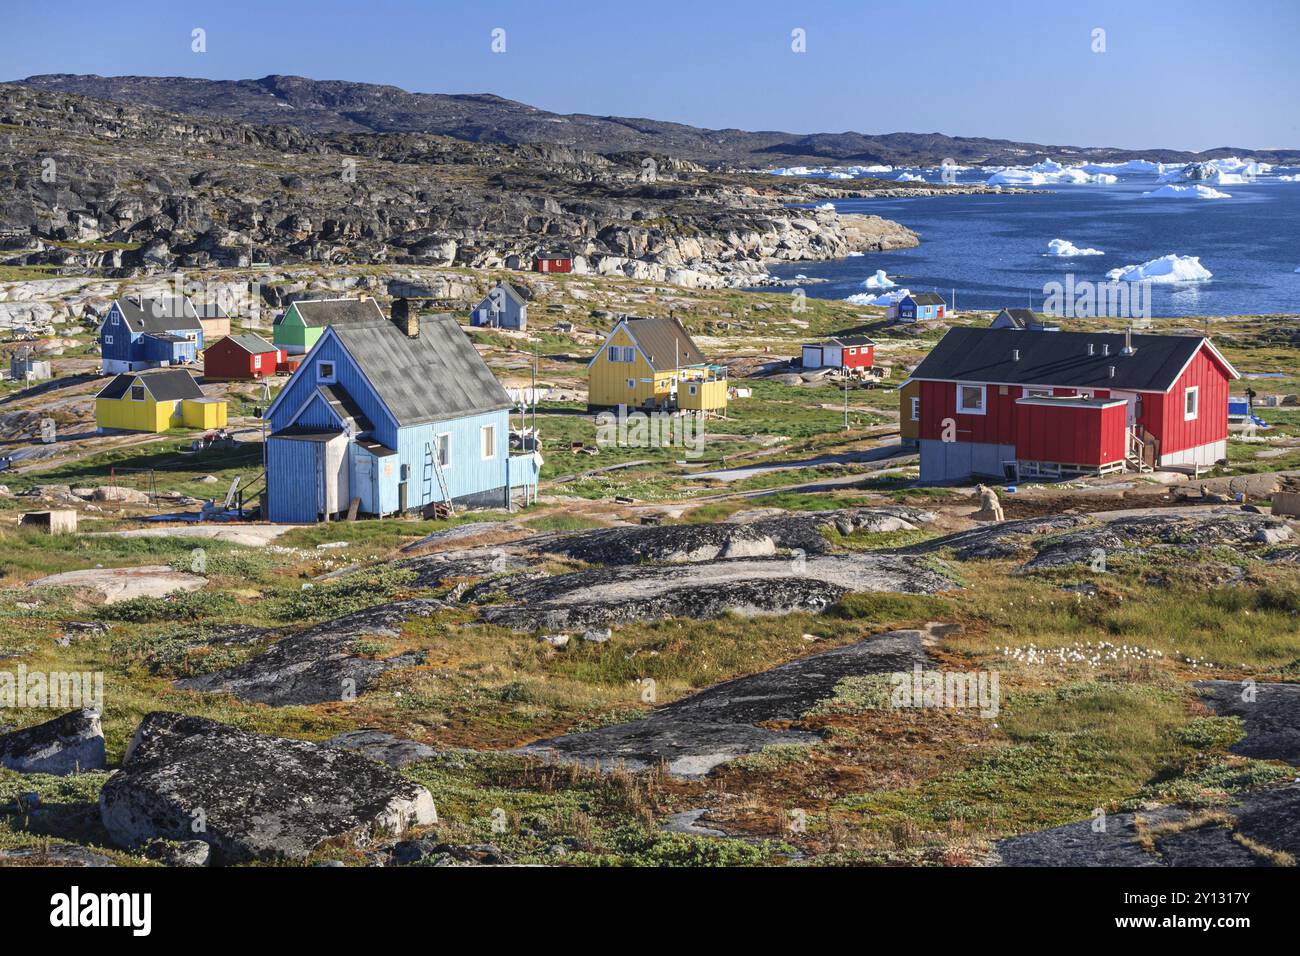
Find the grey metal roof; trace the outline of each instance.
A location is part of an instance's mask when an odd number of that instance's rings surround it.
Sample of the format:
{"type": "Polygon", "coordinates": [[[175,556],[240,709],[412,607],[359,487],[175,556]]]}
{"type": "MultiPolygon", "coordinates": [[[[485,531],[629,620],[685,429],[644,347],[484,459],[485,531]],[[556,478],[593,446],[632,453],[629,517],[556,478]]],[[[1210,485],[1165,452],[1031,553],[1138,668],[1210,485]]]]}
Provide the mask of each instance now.
{"type": "Polygon", "coordinates": [[[421,317],[418,336],[412,339],[390,321],[333,326],[333,332],[355,361],[401,427],[510,408],[514,403],[451,315],[421,317]]]}
{"type": "Polygon", "coordinates": [[[705,358],[677,318],[648,317],[626,319],[626,327],[654,368],[660,372],[679,367],[706,364],[705,358]]]}
{"type": "Polygon", "coordinates": [[[348,392],[341,385],[318,385],[318,391],[330,406],[332,410],[345,424],[350,424],[352,432],[365,432],[373,430],[373,424],[348,392]]]}
{"type": "Polygon", "coordinates": [[[912,293],[908,296],[915,304],[922,305],[930,305],[947,304],[942,296],[936,293],[930,292],[925,292],[921,293],[912,293]]]}
{"type": "Polygon", "coordinates": [[[299,315],[308,327],[340,326],[347,324],[366,323],[387,320],[376,301],[372,298],[358,299],[300,300],[293,303],[299,315]]]}
{"type": "Polygon", "coordinates": [[[181,330],[201,330],[202,326],[193,305],[187,297],[176,297],[131,299],[123,298],[115,300],[128,327],[135,332],[163,333],[181,330]]]}
{"type": "Polygon", "coordinates": [[[507,281],[502,280],[497,283],[496,288],[500,288],[508,298],[512,299],[517,304],[522,305],[526,305],[528,300],[523,295],[517,288],[507,281]]]}
{"type": "MultiPolygon", "coordinates": [[[[1025,336],[1015,329],[951,328],[911,375],[912,379],[1062,387],[1167,391],[1206,339],[1192,336],[1134,334],[1131,339],[1135,352],[1124,355],[1125,335],[1118,333],[1063,332],[1025,336]]],[[[1216,359],[1232,369],[1216,352],[1216,359]]]]}
{"type": "Polygon", "coordinates": [[[277,347],[262,337],[254,333],[240,333],[226,336],[225,340],[232,342],[251,354],[274,352],[278,351],[277,347]]]}
{"type": "Polygon", "coordinates": [[[157,401],[203,398],[203,392],[189,372],[183,369],[155,369],[145,371],[119,374],[96,394],[96,398],[116,399],[125,395],[130,385],[137,380],[144,385],[157,401]]]}

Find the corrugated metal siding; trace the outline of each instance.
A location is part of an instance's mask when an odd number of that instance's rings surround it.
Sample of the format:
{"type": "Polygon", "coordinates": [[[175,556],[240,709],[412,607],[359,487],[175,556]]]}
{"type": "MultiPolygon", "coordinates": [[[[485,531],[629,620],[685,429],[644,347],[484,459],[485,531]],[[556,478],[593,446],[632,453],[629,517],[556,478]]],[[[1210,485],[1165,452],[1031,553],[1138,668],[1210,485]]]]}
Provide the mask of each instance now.
{"type": "Polygon", "coordinates": [[[314,523],[318,518],[320,488],[318,454],[318,442],[270,438],[267,443],[267,510],[269,521],[280,523],[314,523]]]}
{"type": "Polygon", "coordinates": [[[118,399],[96,399],[96,424],[102,427],[157,433],[165,431],[172,426],[177,410],[178,403],[174,401],[157,403],[149,396],[143,401],[133,401],[128,398],[118,399]]]}

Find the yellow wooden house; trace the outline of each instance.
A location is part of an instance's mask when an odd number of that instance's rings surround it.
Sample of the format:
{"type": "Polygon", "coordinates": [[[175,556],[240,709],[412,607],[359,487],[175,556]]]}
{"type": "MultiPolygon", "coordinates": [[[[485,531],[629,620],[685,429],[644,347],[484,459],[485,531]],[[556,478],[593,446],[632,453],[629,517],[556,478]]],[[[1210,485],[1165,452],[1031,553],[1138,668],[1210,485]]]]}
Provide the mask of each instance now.
{"type": "Polygon", "coordinates": [[[163,369],[123,373],[116,376],[96,395],[96,422],[99,427],[126,430],[159,433],[174,427],[186,427],[208,429],[224,427],[227,421],[227,404],[224,400],[206,398],[191,374],[183,369],[163,369]]]}
{"type": "Polygon", "coordinates": [[[728,397],[728,386],[725,368],[710,365],[676,317],[664,318],[624,318],[616,325],[588,365],[588,407],[590,411],[620,407],[663,410],[692,410],[705,413],[725,413],[728,397]]]}

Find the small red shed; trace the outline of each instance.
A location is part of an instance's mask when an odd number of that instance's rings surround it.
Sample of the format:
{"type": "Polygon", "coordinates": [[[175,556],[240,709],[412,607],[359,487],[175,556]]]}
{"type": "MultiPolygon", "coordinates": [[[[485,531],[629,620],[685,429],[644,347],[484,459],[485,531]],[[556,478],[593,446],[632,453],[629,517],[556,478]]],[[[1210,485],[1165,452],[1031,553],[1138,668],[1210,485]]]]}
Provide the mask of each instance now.
{"type": "Polygon", "coordinates": [[[573,266],[573,257],[570,253],[550,252],[544,252],[537,255],[535,259],[535,271],[542,273],[571,273],[573,266]]]}
{"type": "Polygon", "coordinates": [[[257,379],[274,374],[284,361],[283,351],[257,334],[241,333],[225,337],[204,351],[204,379],[242,380],[257,379]]]}

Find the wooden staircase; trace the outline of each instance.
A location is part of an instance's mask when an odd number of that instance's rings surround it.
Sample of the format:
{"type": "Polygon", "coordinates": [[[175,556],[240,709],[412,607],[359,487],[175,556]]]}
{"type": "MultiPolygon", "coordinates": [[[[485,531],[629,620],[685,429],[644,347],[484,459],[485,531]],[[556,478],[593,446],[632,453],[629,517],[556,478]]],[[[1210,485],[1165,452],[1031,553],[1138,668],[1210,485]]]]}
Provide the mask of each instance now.
{"type": "Polygon", "coordinates": [[[1126,468],[1141,473],[1154,472],[1154,463],[1157,459],[1158,450],[1154,441],[1142,425],[1134,425],[1127,430],[1127,446],[1125,458],[1126,468]]]}

